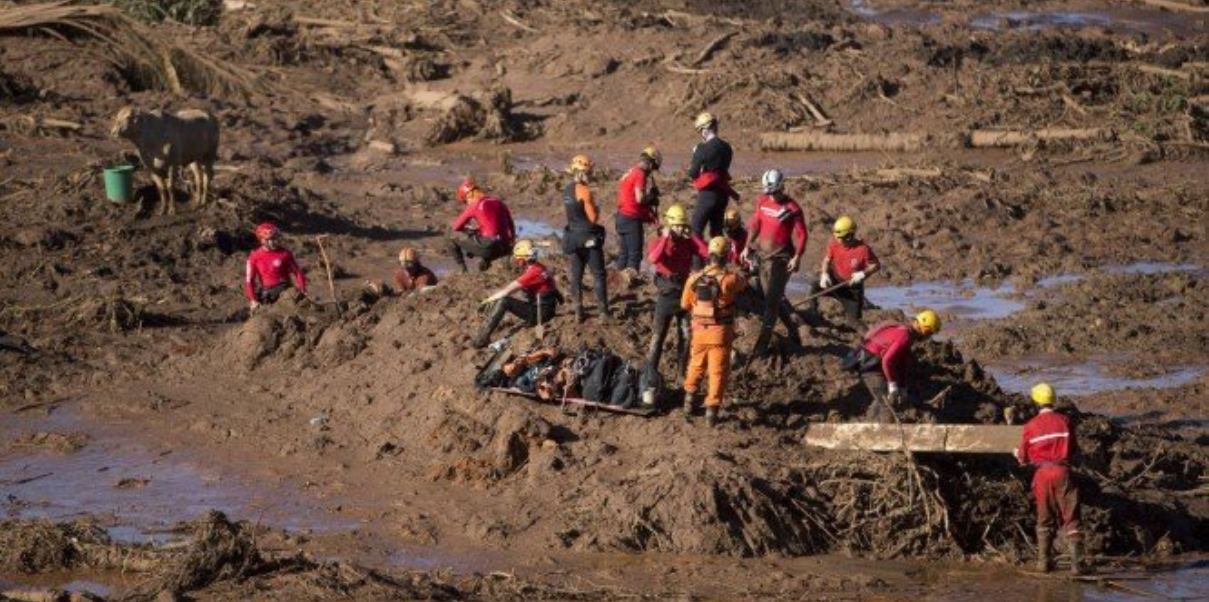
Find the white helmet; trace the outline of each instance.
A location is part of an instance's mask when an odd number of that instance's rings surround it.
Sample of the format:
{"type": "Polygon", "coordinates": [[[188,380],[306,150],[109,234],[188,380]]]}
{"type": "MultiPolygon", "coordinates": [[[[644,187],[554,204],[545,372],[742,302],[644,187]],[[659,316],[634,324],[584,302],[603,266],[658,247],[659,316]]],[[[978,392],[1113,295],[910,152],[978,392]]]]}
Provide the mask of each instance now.
{"type": "Polygon", "coordinates": [[[767,193],[782,191],[784,187],[784,175],[779,169],[772,169],[765,172],[761,179],[763,191],[767,193]]]}

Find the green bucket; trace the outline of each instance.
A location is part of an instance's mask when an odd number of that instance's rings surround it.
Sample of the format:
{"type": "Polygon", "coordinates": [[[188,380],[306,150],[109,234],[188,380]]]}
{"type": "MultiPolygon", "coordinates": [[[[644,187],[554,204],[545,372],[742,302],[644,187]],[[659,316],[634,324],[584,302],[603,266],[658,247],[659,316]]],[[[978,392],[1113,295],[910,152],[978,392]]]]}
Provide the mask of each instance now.
{"type": "Polygon", "coordinates": [[[106,195],[111,202],[118,203],[130,202],[133,198],[133,166],[129,164],[119,164],[104,168],[104,180],[106,195]]]}

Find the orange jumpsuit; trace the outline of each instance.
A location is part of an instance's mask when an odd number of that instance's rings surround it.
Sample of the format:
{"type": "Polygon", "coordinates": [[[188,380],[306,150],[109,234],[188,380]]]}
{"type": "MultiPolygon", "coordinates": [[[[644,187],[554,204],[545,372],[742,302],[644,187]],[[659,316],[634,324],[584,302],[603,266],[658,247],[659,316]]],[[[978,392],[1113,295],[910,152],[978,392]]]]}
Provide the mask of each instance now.
{"type": "Polygon", "coordinates": [[[737,295],[749,286],[744,278],[727,267],[717,266],[707,266],[703,271],[692,274],[687,281],[681,297],[681,307],[692,314],[692,332],[690,357],[684,387],[687,392],[696,392],[708,369],[708,393],[705,399],[706,407],[720,407],[729,374],[731,353],[734,338],[733,307],[737,295]],[[697,283],[705,275],[711,275],[717,282],[717,300],[698,299],[697,283]]]}

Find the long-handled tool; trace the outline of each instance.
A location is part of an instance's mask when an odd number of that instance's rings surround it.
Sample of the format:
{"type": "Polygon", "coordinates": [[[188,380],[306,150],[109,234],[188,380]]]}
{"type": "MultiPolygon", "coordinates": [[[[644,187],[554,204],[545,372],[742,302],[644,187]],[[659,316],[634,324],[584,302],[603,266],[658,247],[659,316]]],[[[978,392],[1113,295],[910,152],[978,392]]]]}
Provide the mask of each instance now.
{"type": "Polygon", "coordinates": [[[320,251],[322,259],[324,263],[328,286],[333,305],[336,307],[337,313],[340,313],[340,308],[335,294],[334,285],[333,273],[330,261],[323,242],[328,235],[320,235],[315,238],[320,251]]]}
{"type": "Polygon", "coordinates": [[[828,294],[844,287],[850,286],[851,282],[849,281],[844,281],[837,284],[813,294],[792,304],[795,309],[801,305],[820,297],[828,294]]]}
{"type": "Polygon", "coordinates": [[[538,341],[544,341],[544,325],[542,313],[542,298],[540,293],[535,296],[537,323],[537,328],[536,326],[538,341]]]}

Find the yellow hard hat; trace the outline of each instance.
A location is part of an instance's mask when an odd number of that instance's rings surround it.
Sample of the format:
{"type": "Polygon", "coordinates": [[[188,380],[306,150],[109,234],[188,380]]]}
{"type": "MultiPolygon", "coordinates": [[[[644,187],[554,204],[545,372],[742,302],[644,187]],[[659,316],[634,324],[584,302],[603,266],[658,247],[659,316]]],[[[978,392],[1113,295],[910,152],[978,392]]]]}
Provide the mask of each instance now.
{"type": "Polygon", "coordinates": [[[1031,399],[1038,405],[1047,406],[1053,404],[1055,398],[1055,394],[1052,386],[1046,383],[1040,383],[1031,388],[1031,399]]]}
{"type": "Polygon", "coordinates": [[[856,228],[855,222],[848,216],[845,215],[838,218],[833,225],[833,233],[836,239],[842,239],[854,233],[856,228]]]}
{"type": "Polygon", "coordinates": [[[740,213],[738,208],[732,205],[727,208],[724,214],[724,224],[728,227],[734,227],[739,225],[741,221],[740,213]]]}
{"type": "Polygon", "coordinates": [[[398,260],[402,263],[417,262],[418,264],[419,258],[418,251],[412,247],[403,247],[398,254],[398,260]]]}
{"type": "Polygon", "coordinates": [[[658,170],[662,163],[662,158],[661,154],[654,145],[648,145],[643,150],[639,157],[648,159],[651,163],[653,169],[658,170]]]}
{"type": "Polygon", "coordinates": [[[512,253],[514,258],[529,259],[534,256],[534,247],[532,241],[525,239],[517,241],[514,245],[512,253]]]}
{"type": "Polygon", "coordinates": [[[715,116],[708,112],[702,112],[695,118],[695,129],[700,130],[716,128],[718,123],[718,119],[715,116]]]}
{"type": "Polygon", "coordinates": [[[708,244],[708,251],[710,255],[715,255],[725,257],[729,256],[730,248],[730,240],[723,236],[717,236],[712,238],[711,238],[708,244]]]}
{"type": "Polygon", "coordinates": [[[665,221],[667,226],[689,226],[690,224],[687,213],[683,206],[678,204],[674,204],[669,207],[665,213],[665,221]]]}
{"type": "Polygon", "coordinates": [[[569,168],[568,168],[570,172],[591,172],[594,168],[594,164],[588,156],[580,154],[582,155],[576,155],[571,161],[569,168]]]}
{"type": "Polygon", "coordinates": [[[941,328],[941,322],[937,314],[931,310],[923,310],[914,317],[914,324],[916,331],[923,335],[928,336],[936,334],[941,328]]]}

